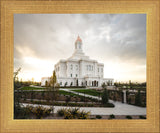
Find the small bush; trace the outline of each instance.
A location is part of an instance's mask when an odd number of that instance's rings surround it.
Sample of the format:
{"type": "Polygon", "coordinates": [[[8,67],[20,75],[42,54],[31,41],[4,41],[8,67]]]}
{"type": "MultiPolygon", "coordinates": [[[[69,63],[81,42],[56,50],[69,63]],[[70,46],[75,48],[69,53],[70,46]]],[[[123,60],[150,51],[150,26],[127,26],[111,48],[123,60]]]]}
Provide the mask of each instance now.
{"type": "Polygon", "coordinates": [[[128,119],[132,119],[132,117],[128,115],[128,116],[125,117],[128,119]]]}
{"type": "Polygon", "coordinates": [[[103,117],[100,115],[96,115],[97,120],[98,119],[101,119],[103,117]]]}
{"type": "Polygon", "coordinates": [[[81,111],[79,114],[78,120],[79,119],[88,119],[88,115],[89,117],[90,112],[81,111]]]}
{"type": "Polygon", "coordinates": [[[47,110],[45,109],[41,106],[38,106],[34,108],[33,112],[36,116],[37,119],[39,119],[43,118],[46,113],[47,110]]]}
{"type": "Polygon", "coordinates": [[[64,116],[64,115],[66,111],[66,109],[62,108],[63,109],[59,109],[57,112],[59,116],[64,116]]]}
{"type": "Polygon", "coordinates": [[[50,109],[44,108],[41,106],[34,107],[32,106],[27,105],[26,107],[22,107],[18,106],[18,107],[19,108],[15,107],[17,108],[16,110],[15,108],[15,114],[14,112],[15,117],[13,118],[27,119],[32,117],[30,116],[36,116],[37,119],[40,119],[44,117],[49,116],[51,112],[53,109],[50,109]],[[17,111],[17,109],[18,109],[18,112],[17,111]],[[18,115],[16,114],[17,113],[18,113],[18,115]]]}
{"type": "Polygon", "coordinates": [[[144,116],[139,116],[140,119],[146,119],[146,117],[144,116]]]}
{"type": "Polygon", "coordinates": [[[113,115],[112,113],[109,117],[109,119],[114,119],[115,117],[114,113],[113,115]]]}
{"type": "Polygon", "coordinates": [[[80,111],[79,112],[79,108],[72,108],[74,109],[69,108],[68,110],[67,108],[64,114],[64,119],[88,119],[90,112],[80,111]]]}

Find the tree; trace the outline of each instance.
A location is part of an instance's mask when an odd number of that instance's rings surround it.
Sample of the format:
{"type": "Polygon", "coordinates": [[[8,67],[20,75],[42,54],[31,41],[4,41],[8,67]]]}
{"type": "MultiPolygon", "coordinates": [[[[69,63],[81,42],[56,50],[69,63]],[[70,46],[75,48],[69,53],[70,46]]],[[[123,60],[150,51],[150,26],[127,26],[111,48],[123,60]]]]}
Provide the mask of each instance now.
{"type": "Polygon", "coordinates": [[[102,104],[104,104],[104,105],[108,103],[108,92],[106,88],[105,88],[102,94],[102,104]]]}
{"type": "Polygon", "coordinates": [[[21,85],[18,79],[18,75],[21,69],[22,68],[18,68],[16,71],[15,73],[14,71],[13,81],[14,79],[14,89],[16,89],[20,87],[21,85]]]}
{"type": "Polygon", "coordinates": [[[141,106],[142,105],[141,101],[141,97],[140,90],[139,88],[137,95],[136,93],[135,101],[135,105],[141,106]]]}
{"type": "Polygon", "coordinates": [[[14,81],[18,80],[18,75],[21,69],[22,68],[18,68],[16,71],[15,73],[14,71],[14,81]]]}
{"type": "Polygon", "coordinates": [[[53,71],[53,74],[50,79],[51,86],[54,88],[56,87],[57,79],[55,71],[53,71]]]}
{"type": "Polygon", "coordinates": [[[108,103],[108,91],[107,91],[105,83],[104,82],[102,86],[104,90],[101,96],[102,100],[102,104],[104,104],[104,105],[108,103]]]}
{"type": "Polygon", "coordinates": [[[57,79],[56,74],[54,69],[53,74],[50,79],[50,84],[51,88],[50,86],[51,90],[51,94],[52,92],[51,97],[52,103],[52,107],[51,107],[53,111],[53,116],[54,114],[54,101],[57,100],[58,94],[59,84],[57,84],[57,79]]]}
{"type": "Polygon", "coordinates": [[[103,90],[104,89],[106,88],[106,84],[104,82],[102,85],[103,90]]]}

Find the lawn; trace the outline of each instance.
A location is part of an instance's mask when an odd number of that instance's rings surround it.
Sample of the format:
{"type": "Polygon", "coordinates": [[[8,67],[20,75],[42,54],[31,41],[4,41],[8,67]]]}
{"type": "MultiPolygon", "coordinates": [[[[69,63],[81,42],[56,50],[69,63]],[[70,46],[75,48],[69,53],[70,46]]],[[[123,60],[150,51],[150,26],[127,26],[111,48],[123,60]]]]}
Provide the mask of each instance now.
{"type": "Polygon", "coordinates": [[[67,87],[69,88],[65,87],[60,87],[60,89],[76,89],[74,90],[79,89],[86,89],[83,87],[84,88],[80,87],[67,87]]]}
{"type": "Polygon", "coordinates": [[[40,88],[36,87],[24,86],[26,87],[22,87],[21,90],[42,90],[47,88],[40,88]]]}
{"type": "Polygon", "coordinates": [[[82,89],[80,90],[71,90],[73,91],[81,93],[83,93],[94,96],[100,96],[101,92],[95,91],[97,90],[87,89],[82,89]]]}
{"type": "Polygon", "coordinates": [[[67,95],[70,96],[74,96],[78,97],[82,99],[88,99],[94,102],[97,102],[99,100],[89,97],[87,97],[76,94],[69,92],[67,92],[63,90],[59,90],[59,94],[67,95]]]}
{"type": "Polygon", "coordinates": [[[59,94],[67,95],[72,96],[78,96],[78,95],[73,93],[62,90],[59,90],[59,94]]]}

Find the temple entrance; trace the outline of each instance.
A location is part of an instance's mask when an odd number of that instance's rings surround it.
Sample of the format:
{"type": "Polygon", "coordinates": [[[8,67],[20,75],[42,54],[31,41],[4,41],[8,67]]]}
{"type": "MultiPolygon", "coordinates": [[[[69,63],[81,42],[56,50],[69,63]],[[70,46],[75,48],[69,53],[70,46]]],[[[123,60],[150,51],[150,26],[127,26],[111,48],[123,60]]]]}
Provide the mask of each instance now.
{"type": "Polygon", "coordinates": [[[78,78],[76,81],[76,86],[79,86],[78,82],[78,78]]]}
{"type": "Polygon", "coordinates": [[[86,82],[86,87],[87,85],[87,80],[86,82]]]}
{"type": "Polygon", "coordinates": [[[95,79],[94,84],[94,86],[96,86],[96,82],[97,83],[95,79]]]}
{"type": "Polygon", "coordinates": [[[92,86],[94,86],[94,82],[92,80],[92,86]]]}
{"type": "Polygon", "coordinates": [[[82,81],[81,86],[83,86],[83,82],[82,81]]]}

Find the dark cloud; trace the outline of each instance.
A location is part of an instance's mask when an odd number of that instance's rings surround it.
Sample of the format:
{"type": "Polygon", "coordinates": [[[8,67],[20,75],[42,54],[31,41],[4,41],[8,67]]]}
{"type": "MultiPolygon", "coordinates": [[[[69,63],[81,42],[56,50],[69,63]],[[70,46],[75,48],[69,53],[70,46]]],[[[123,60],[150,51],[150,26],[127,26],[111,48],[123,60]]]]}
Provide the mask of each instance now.
{"type": "Polygon", "coordinates": [[[56,62],[60,59],[67,58],[73,54],[74,48],[74,43],[79,33],[83,41],[85,54],[91,56],[91,58],[99,60],[103,62],[110,60],[118,59],[123,62],[130,62],[141,65],[146,65],[146,14],[14,14],[14,50],[15,66],[21,65],[21,64],[25,65],[23,58],[26,57],[32,57],[44,60],[50,60],[56,62]]]}

